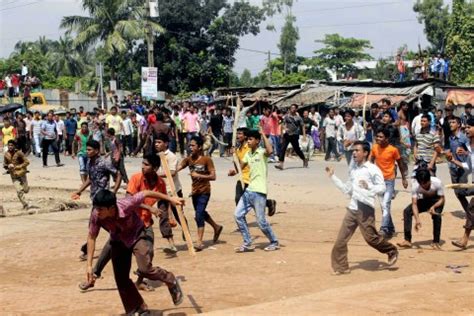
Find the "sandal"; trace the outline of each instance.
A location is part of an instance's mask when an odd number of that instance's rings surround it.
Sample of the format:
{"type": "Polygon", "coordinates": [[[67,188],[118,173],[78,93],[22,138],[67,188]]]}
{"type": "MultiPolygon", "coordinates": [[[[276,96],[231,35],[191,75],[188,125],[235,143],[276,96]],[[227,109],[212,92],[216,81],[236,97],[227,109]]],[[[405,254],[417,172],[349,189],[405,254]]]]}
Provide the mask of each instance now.
{"type": "Polygon", "coordinates": [[[89,289],[94,287],[95,283],[95,279],[96,281],[95,277],[91,282],[87,281],[85,281],[79,284],[79,287],[81,291],[87,291],[89,289]]]}
{"type": "Polygon", "coordinates": [[[463,245],[460,241],[452,241],[451,244],[456,247],[461,248],[459,249],[465,250],[467,249],[467,245],[463,245]]]}

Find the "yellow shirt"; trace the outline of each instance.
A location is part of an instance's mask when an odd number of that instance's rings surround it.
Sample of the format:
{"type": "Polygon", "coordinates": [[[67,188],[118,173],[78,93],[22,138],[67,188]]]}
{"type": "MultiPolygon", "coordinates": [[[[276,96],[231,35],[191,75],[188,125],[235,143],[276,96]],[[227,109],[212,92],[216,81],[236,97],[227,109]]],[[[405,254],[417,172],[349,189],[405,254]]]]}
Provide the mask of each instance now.
{"type": "Polygon", "coordinates": [[[3,141],[3,145],[6,146],[9,140],[11,140],[15,139],[14,132],[14,128],[15,127],[11,126],[7,128],[5,127],[2,128],[3,141]]]}
{"type": "MultiPolygon", "coordinates": [[[[236,149],[236,153],[240,161],[242,162],[245,156],[250,150],[250,149],[247,143],[244,144],[244,145],[236,149]]],[[[242,179],[245,184],[249,184],[250,182],[250,168],[248,164],[242,170],[242,179]]]]}

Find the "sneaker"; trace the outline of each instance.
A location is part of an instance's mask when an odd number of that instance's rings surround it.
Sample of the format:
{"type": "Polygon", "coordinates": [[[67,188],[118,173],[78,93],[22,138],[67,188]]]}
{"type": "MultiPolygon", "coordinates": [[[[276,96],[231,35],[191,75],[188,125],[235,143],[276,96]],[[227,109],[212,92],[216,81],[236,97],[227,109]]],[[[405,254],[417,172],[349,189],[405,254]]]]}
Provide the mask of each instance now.
{"type": "Polygon", "coordinates": [[[170,245],[169,247],[165,247],[162,251],[168,254],[173,254],[177,253],[178,250],[177,249],[174,245],[170,245]]]}
{"type": "Polygon", "coordinates": [[[332,275],[337,276],[346,274],[350,274],[350,270],[348,269],[346,270],[338,271],[334,271],[333,270],[332,275]]]}
{"type": "Polygon", "coordinates": [[[183,293],[181,289],[180,284],[178,279],[176,279],[173,285],[173,286],[168,288],[174,304],[176,306],[182,303],[183,299],[183,293]]]}
{"type": "Polygon", "coordinates": [[[65,165],[63,163],[59,163],[58,162],[57,167],[61,167],[65,165]]]}
{"type": "Polygon", "coordinates": [[[277,242],[273,243],[271,243],[266,247],[263,249],[266,251],[275,251],[279,249],[280,249],[279,243],[277,242]]]}
{"type": "Polygon", "coordinates": [[[280,164],[273,166],[277,169],[282,170],[284,169],[282,165],[280,164]]]}
{"type": "Polygon", "coordinates": [[[244,244],[243,244],[239,247],[235,248],[235,250],[237,253],[252,252],[256,249],[255,248],[253,245],[249,244],[250,245],[244,244]]]}
{"type": "Polygon", "coordinates": [[[433,243],[430,245],[433,250],[436,250],[440,251],[442,250],[441,245],[438,243],[433,243]]]}
{"type": "Polygon", "coordinates": [[[268,216],[273,216],[276,212],[276,206],[277,202],[274,200],[269,200],[268,212],[268,216]]]}
{"type": "Polygon", "coordinates": [[[398,258],[398,250],[396,250],[392,251],[392,252],[388,254],[388,262],[387,262],[389,266],[391,266],[395,264],[397,262],[398,258]]]}
{"type": "Polygon", "coordinates": [[[397,246],[401,248],[412,248],[412,243],[406,240],[405,240],[402,242],[397,243],[397,246]]]}

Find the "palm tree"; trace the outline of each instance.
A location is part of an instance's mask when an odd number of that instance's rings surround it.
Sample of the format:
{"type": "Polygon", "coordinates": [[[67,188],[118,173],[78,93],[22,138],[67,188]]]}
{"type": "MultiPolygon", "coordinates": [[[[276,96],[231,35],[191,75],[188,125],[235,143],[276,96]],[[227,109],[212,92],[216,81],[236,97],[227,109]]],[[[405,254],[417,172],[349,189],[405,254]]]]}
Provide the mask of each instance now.
{"type": "Polygon", "coordinates": [[[65,75],[77,77],[81,76],[84,72],[86,66],[84,61],[82,57],[86,52],[81,52],[76,49],[74,49],[73,40],[69,35],[65,35],[64,37],[60,37],[57,42],[56,49],[49,54],[49,58],[51,61],[52,67],[57,77],[58,76],[65,75]]]}
{"type": "MultiPolygon", "coordinates": [[[[59,27],[67,29],[67,33],[76,32],[76,37],[74,43],[75,47],[90,47],[100,43],[102,44],[109,57],[109,61],[127,50],[129,41],[133,40],[146,38],[146,24],[148,24],[153,32],[164,32],[164,30],[158,23],[147,17],[146,11],[143,0],[125,0],[121,1],[113,0],[83,0],[82,5],[83,9],[89,12],[90,16],[68,16],[63,18],[59,27]]],[[[115,67],[113,62],[109,62],[111,69],[111,78],[115,79],[115,67]]]]}

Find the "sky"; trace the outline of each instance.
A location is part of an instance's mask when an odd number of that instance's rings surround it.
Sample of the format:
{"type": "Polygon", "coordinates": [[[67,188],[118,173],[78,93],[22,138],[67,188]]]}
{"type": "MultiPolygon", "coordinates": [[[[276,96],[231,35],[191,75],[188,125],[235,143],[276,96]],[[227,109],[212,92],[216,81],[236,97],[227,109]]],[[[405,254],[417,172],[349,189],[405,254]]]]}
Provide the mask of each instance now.
{"type": "MultiPolygon", "coordinates": [[[[297,45],[297,55],[308,57],[313,55],[313,51],[323,46],[314,40],[323,39],[325,34],[338,33],[343,36],[370,40],[373,49],[367,51],[373,58],[392,56],[396,50],[404,44],[408,45],[409,49],[416,50],[419,42],[423,48],[427,43],[423,30],[423,25],[417,22],[416,15],[412,9],[415,0],[296,0],[291,11],[296,17],[296,25],[299,30],[300,39],[297,45]]],[[[69,15],[84,15],[80,0],[0,0],[0,58],[8,57],[13,50],[15,43],[19,41],[33,41],[43,35],[49,38],[56,39],[65,32],[59,29],[61,17],[69,15]]],[[[253,51],[271,51],[271,58],[277,58],[279,51],[277,46],[284,21],[284,15],[278,15],[266,20],[261,26],[261,31],[257,36],[249,35],[241,38],[239,50],[236,55],[237,60],[234,69],[239,75],[246,67],[254,75],[264,69],[267,61],[267,54],[253,51]],[[274,25],[275,31],[266,31],[266,24],[274,25]]],[[[260,4],[262,0],[249,0],[254,4],[260,4]]]]}

